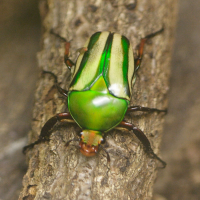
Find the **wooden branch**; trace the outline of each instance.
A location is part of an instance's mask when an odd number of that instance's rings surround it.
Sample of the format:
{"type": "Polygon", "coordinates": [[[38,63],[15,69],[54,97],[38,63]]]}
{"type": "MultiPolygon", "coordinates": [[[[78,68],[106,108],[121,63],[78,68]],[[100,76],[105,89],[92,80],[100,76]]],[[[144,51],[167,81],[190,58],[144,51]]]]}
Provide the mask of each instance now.
{"type": "MultiPolygon", "coordinates": [[[[38,55],[39,67],[43,70],[50,70],[58,76],[58,80],[62,87],[67,87],[70,80],[70,72],[63,63],[64,45],[60,39],[49,33],[51,29],[63,37],[70,41],[72,46],[71,51],[72,59],[75,60],[76,56],[76,50],[82,46],[87,38],[97,31],[101,31],[105,30],[117,32],[122,34],[129,38],[134,48],[139,44],[140,39],[146,35],[156,31],[164,26],[164,33],[153,38],[145,47],[145,51],[144,56],[134,89],[131,105],[140,105],[162,109],[167,107],[167,101],[166,96],[168,89],[168,83],[170,71],[169,67],[172,48],[172,38],[174,30],[176,15],[176,1],[172,0],[164,1],[150,1],[138,0],[136,8],[129,10],[126,5],[130,4],[130,1],[118,1],[68,0],[48,0],[46,5],[42,1],[41,13],[47,13],[47,15],[42,17],[44,21],[43,49],[38,55]],[[47,6],[49,10],[46,12],[47,6]]],[[[67,148],[63,145],[70,139],[77,137],[77,133],[76,126],[63,123],[57,126],[52,135],[51,142],[37,145],[27,155],[29,162],[29,167],[23,181],[23,189],[18,199],[105,199],[151,199],[154,181],[156,177],[158,163],[146,155],[140,143],[132,133],[128,133],[117,131],[111,131],[107,138],[107,144],[104,146],[109,153],[111,158],[110,165],[107,161],[106,156],[104,151],[100,151],[98,155],[91,158],[87,158],[82,155],[76,147],[77,143],[75,142],[67,148]]],[[[30,142],[37,140],[41,128],[48,119],[57,113],[65,111],[66,107],[66,101],[61,99],[58,93],[53,86],[53,79],[49,76],[40,76],[35,96],[35,107],[33,113],[33,124],[30,136],[30,142]]],[[[151,143],[154,152],[158,154],[158,150],[161,139],[163,120],[163,114],[152,114],[144,115],[140,114],[135,115],[131,114],[127,121],[132,122],[145,132],[151,143]]]]}

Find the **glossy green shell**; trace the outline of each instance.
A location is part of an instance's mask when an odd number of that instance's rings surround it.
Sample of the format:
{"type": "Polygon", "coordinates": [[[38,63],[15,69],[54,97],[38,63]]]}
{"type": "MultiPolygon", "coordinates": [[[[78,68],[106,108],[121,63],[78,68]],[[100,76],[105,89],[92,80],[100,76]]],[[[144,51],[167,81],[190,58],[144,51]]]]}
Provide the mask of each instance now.
{"type": "Polygon", "coordinates": [[[103,132],[112,129],[122,121],[126,112],[128,104],[128,100],[118,98],[110,94],[108,90],[102,77],[100,77],[90,90],[84,91],[73,91],[69,93],[68,100],[68,108],[72,116],[76,122],[81,128],[86,129],[94,130],[103,132]]]}
{"type": "Polygon", "coordinates": [[[123,119],[126,112],[130,100],[132,81],[134,74],[134,62],[132,48],[127,38],[119,34],[107,32],[97,32],[91,36],[84,46],[87,47],[87,51],[80,54],[77,60],[73,77],[70,85],[68,99],[68,105],[69,111],[73,118],[81,128],[86,129],[100,131],[107,131],[118,125],[123,119]]]}

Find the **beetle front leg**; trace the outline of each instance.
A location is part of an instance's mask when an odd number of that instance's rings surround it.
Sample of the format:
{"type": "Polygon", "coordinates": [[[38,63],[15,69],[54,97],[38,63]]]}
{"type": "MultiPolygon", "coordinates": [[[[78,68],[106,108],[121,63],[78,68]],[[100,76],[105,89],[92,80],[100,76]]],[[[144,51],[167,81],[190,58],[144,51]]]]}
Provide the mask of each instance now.
{"type": "Polygon", "coordinates": [[[119,125],[119,127],[125,128],[129,130],[130,131],[132,130],[133,132],[139,140],[140,140],[143,145],[145,151],[148,155],[149,156],[153,158],[158,160],[158,161],[162,163],[163,166],[160,168],[165,168],[166,166],[166,162],[165,162],[154,153],[153,149],[152,149],[149,141],[145,134],[138,128],[132,124],[124,121],[122,121],[119,125]]]}
{"type": "Polygon", "coordinates": [[[70,113],[66,112],[68,113],[61,113],[57,114],[48,120],[42,128],[41,131],[40,135],[38,140],[28,145],[23,148],[23,153],[25,153],[27,149],[31,149],[37,144],[44,143],[42,142],[49,141],[50,139],[51,133],[52,133],[51,131],[57,122],[60,122],[64,120],[72,120],[74,121],[70,114],[70,113]]]}
{"type": "Polygon", "coordinates": [[[130,106],[132,107],[128,107],[127,112],[126,114],[132,112],[136,111],[149,112],[158,112],[158,113],[162,112],[167,113],[167,109],[161,110],[162,109],[151,108],[139,106],[130,106]]]}
{"type": "Polygon", "coordinates": [[[159,30],[153,33],[152,33],[141,39],[138,50],[138,55],[136,59],[135,60],[135,67],[136,65],[135,70],[135,72],[138,70],[141,64],[142,58],[143,58],[143,54],[144,46],[147,40],[154,37],[155,36],[163,32],[164,30],[164,28],[163,28],[159,30]]]}

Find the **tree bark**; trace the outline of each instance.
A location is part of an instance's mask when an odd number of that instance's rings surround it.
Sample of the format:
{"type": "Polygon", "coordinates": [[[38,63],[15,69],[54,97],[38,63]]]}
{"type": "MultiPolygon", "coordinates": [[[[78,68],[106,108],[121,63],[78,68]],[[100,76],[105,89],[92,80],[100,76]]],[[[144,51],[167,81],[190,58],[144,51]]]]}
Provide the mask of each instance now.
{"type": "MultiPolygon", "coordinates": [[[[167,95],[170,71],[170,65],[174,28],[176,20],[176,7],[177,1],[172,0],[158,1],[148,1],[142,0],[137,2],[137,6],[133,9],[128,9],[127,5],[131,3],[130,1],[76,0],[50,0],[46,1],[41,1],[40,6],[44,29],[42,50],[38,55],[39,66],[41,70],[47,70],[52,72],[58,76],[58,80],[62,88],[67,88],[70,80],[70,73],[63,61],[64,49],[64,45],[62,41],[50,33],[51,29],[71,42],[71,50],[72,60],[76,59],[76,49],[80,48],[84,44],[85,40],[95,32],[104,30],[121,33],[131,40],[134,50],[139,43],[141,38],[164,27],[164,32],[152,39],[145,47],[144,55],[141,67],[138,72],[137,80],[133,90],[133,95],[130,105],[138,105],[163,109],[167,107],[167,95]]],[[[89,199],[152,199],[153,186],[156,176],[158,163],[146,155],[141,144],[132,133],[128,133],[114,130],[110,131],[106,139],[107,143],[104,146],[109,153],[111,160],[110,165],[107,161],[104,150],[94,157],[86,158],[78,151],[76,142],[72,143],[67,149],[64,145],[67,141],[76,137],[78,132],[75,125],[64,123],[60,123],[55,128],[52,134],[50,142],[37,145],[26,154],[29,161],[29,168],[23,180],[23,188],[21,193],[19,199],[89,199]]],[[[41,76],[40,77],[35,95],[35,104],[33,115],[32,129],[30,133],[30,143],[38,139],[41,128],[48,119],[58,113],[66,111],[66,100],[61,99],[54,86],[53,80],[49,75],[41,76]]],[[[138,114],[131,114],[126,120],[135,124],[142,130],[150,140],[153,150],[157,155],[161,139],[162,128],[165,117],[161,114],[138,114]]]]}

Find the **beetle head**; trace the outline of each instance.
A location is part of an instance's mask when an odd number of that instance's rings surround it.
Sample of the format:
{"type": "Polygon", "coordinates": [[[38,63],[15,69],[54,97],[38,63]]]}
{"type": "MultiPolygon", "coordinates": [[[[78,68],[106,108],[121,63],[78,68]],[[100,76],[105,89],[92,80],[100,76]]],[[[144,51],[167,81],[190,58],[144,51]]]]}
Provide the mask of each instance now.
{"type": "Polygon", "coordinates": [[[80,150],[81,153],[86,156],[93,156],[98,152],[98,148],[101,143],[103,140],[102,133],[98,131],[88,130],[83,130],[81,133],[81,140],[79,144],[80,150]]]}

